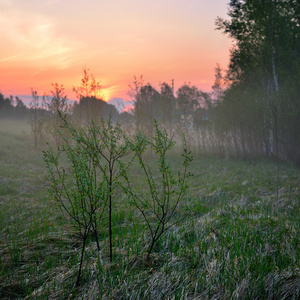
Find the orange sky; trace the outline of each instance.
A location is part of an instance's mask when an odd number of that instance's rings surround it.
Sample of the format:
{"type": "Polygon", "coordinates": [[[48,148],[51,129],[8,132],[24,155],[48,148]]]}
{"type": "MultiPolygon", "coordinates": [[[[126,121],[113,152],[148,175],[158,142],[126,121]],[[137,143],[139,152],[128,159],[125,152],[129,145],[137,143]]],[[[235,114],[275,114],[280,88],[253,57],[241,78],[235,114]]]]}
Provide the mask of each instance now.
{"type": "Polygon", "coordinates": [[[175,88],[179,87],[185,82],[190,82],[202,90],[209,91],[214,79],[214,69],[217,62],[226,69],[231,41],[219,31],[214,30],[214,22],[217,16],[226,17],[228,0],[76,0],[0,0],[0,90],[5,96],[14,95],[29,95],[32,87],[41,94],[50,92],[52,81],[64,85],[69,99],[76,99],[71,87],[80,85],[83,67],[89,68],[97,80],[101,83],[106,100],[116,97],[130,100],[127,94],[134,75],[143,75],[145,80],[159,89],[159,82],[175,80],[175,88]]]}

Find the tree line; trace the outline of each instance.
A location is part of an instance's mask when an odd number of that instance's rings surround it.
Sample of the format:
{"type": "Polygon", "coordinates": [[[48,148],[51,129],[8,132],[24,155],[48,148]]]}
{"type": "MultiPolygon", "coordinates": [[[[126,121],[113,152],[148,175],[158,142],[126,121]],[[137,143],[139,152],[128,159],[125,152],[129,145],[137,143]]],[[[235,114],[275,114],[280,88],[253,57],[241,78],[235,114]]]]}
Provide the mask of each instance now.
{"type": "Polygon", "coordinates": [[[212,88],[212,93],[205,93],[187,83],[178,89],[176,98],[171,96],[170,87],[166,83],[162,83],[160,94],[149,84],[143,85],[141,80],[135,80],[132,92],[134,99],[134,113],[136,120],[136,127],[150,131],[149,122],[154,118],[170,125],[181,124],[190,136],[193,144],[197,146],[196,150],[202,153],[211,153],[225,157],[235,156],[240,158],[255,157],[272,157],[289,161],[300,166],[300,6],[299,1],[291,0],[232,0],[228,5],[228,19],[216,18],[216,28],[231,38],[233,42],[233,46],[230,52],[230,61],[227,70],[223,70],[217,65],[215,75],[215,82],[212,88]]]}
{"type": "Polygon", "coordinates": [[[289,161],[300,166],[300,2],[293,0],[231,0],[228,6],[228,19],[216,18],[216,29],[221,31],[232,39],[233,45],[230,54],[230,61],[227,70],[223,70],[217,65],[212,93],[205,93],[187,84],[178,89],[177,95],[172,104],[170,89],[166,83],[162,84],[160,94],[149,85],[143,85],[136,81],[133,89],[134,95],[134,112],[137,127],[145,127],[145,131],[152,129],[147,125],[152,117],[164,122],[168,120],[173,120],[173,124],[183,124],[188,130],[194,145],[198,145],[199,152],[211,153],[225,157],[235,156],[240,158],[255,157],[272,157],[289,161]]]}
{"type": "Polygon", "coordinates": [[[15,119],[22,119],[26,118],[27,110],[26,106],[25,105],[22,100],[17,97],[10,96],[9,98],[4,96],[1,92],[0,94],[0,118],[2,119],[6,118],[15,119]]]}
{"type": "MultiPolygon", "coordinates": [[[[223,71],[218,64],[215,71],[215,80],[211,93],[204,92],[189,83],[184,83],[174,94],[174,84],[164,82],[159,85],[159,89],[154,88],[152,84],[144,82],[143,77],[135,77],[128,93],[133,103],[132,112],[119,114],[115,107],[102,100],[101,87],[89,70],[85,68],[80,87],[73,87],[79,101],[70,109],[62,86],[54,84],[50,96],[44,97],[42,101],[38,100],[38,95],[33,92],[33,101],[29,108],[35,128],[41,116],[47,115],[53,119],[51,133],[55,134],[59,125],[57,110],[67,112],[79,124],[86,124],[90,119],[97,120],[111,116],[112,121],[118,120],[126,128],[141,131],[149,137],[153,136],[153,120],[157,120],[171,135],[182,131],[187,135],[189,143],[193,145],[195,153],[210,154],[226,157],[274,157],[292,162],[300,166],[300,10],[300,2],[293,0],[231,0],[228,6],[228,19],[216,18],[216,29],[221,31],[232,39],[233,46],[230,52],[230,61],[227,69],[223,71]],[[45,99],[47,104],[43,106],[45,99]]],[[[21,100],[16,98],[16,106],[12,105],[12,97],[7,99],[0,95],[0,116],[12,114],[21,115],[26,109],[21,100]]]]}
{"type": "Polygon", "coordinates": [[[229,4],[229,21],[219,18],[215,21],[217,28],[230,37],[234,43],[230,56],[230,63],[225,77],[228,87],[225,91],[221,101],[218,105],[218,116],[216,124],[224,147],[227,145],[223,141],[230,141],[231,145],[239,156],[260,155],[274,156],[300,165],[300,16],[300,1],[292,0],[231,0],[229,4]]]}

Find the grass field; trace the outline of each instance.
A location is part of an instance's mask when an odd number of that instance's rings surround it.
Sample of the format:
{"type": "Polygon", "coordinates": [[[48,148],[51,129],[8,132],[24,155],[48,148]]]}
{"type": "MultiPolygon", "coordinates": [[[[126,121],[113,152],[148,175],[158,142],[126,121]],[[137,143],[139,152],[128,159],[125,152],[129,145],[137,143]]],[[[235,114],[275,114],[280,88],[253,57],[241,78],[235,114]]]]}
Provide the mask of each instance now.
{"type": "Polygon", "coordinates": [[[190,169],[194,176],[190,178],[190,193],[188,199],[192,211],[188,218],[170,229],[157,243],[150,261],[146,260],[147,230],[140,216],[119,191],[113,214],[114,261],[109,263],[107,226],[100,232],[101,250],[97,252],[95,241],[90,238],[85,256],[84,269],[80,287],[75,286],[81,246],[79,240],[59,209],[47,194],[48,181],[41,151],[35,151],[28,127],[24,122],[0,121],[0,299],[199,299],[300,299],[300,169],[281,162],[278,198],[276,192],[277,165],[272,161],[231,161],[195,157],[190,169]]]}

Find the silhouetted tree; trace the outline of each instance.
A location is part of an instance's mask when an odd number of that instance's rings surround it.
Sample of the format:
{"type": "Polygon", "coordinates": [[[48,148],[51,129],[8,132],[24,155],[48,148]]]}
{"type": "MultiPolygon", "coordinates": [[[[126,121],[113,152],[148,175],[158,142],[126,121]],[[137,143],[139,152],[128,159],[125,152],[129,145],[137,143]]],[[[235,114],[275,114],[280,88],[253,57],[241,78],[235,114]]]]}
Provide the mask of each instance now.
{"type": "Polygon", "coordinates": [[[163,124],[171,130],[171,129],[173,125],[173,116],[175,108],[175,101],[172,87],[168,84],[168,83],[164,82],[160,85],[160,100],[161,104],[159,108],[161,110],[162,116],[161,120],[163,124]]]}
{"type": "Polygon", "coordinates": [[[13,105],[13,100],[12,96],[9,98],[5,98],[3,94],[0,93],[0,117],[3,118],[11,118],[13,115],[14,108],[13,105]]]}
{"type": "Polygon", "coordinates": [[[132,100],[134,106],[133,111],[133,112],[135,119],[137,129],[139,129],[142,125],[142,110],[141,101],[142,103],[141,94],[141,89],[144,83],[144,80],[142,74],[138,79],[135,75],[134,78],[133,85],[129,85],[130,90],[129,90],[128,94],[132,100]]]}
{"type": "Polygon", "coordinates": [[[15,97],[15,100],[16,102],[14,110],[15,110],[15,117],[18,119],[25,119],[27,116],[27,108],[23,102],[22,100],[17,97],[15,97]]]}
{"type": "Polygon", "coordinates": [[[78,87],[73,87],[73,91],[75,92],[77,97],[79,100],[79,104],[74,106],[74,114],[78,116],[83,122],[89,122],[92,118],[95,122],[102,116],[103,118],[104,114],[101,110],[105,105],[103,104],[99,104],[98,101],[106,102],[102,100],[101,90],[101,86],[99,82],[95,78],[93,74],[89,74],[89,69],[83,67],[83,77],[81,80],[81,85],[78,87]]]}
{"type": "Polygon", "coordinates": [[[61,130],[61,126],[63,125],[63,121],[60,116],[61,115],[59,114],[64,115],[68,112],[69,108],[69,106],[67,102],[67,96],[64,91],[65,90],[62,84],[60,85],[57,83],[52,83],[52,86],[53,90],[51,90],[50,95],[51,96],[47,96],[48,100],[47,105],[48,111],[52,114],[49,114],[48,121],[48,129],[49,133],[53,136],[56,146],[60,145],[62,141],[62,135],[57,133],[61,130]]]}
{"type": "Polygon", "coordinates": [[[34,140],[34,145],[36,150],[40,146],[43,140],[46,124],[46,113],[45,109],[46,107],[45,103],[45,99],[40,100],[39,97],[38,93],[32,89],[31,88],[32,96],[32,100],[29,105],[29,123],[34,140]]]}
{"type": "Polygon", "coordinates": [[[177,107],[181,114],[184,116],[192,115],[194,111],[199,105],[199,100],[200,96],[199,91],[196,86],[191,86],[190,83],[186,83],[178,89],[177,94],[177,107]]]}

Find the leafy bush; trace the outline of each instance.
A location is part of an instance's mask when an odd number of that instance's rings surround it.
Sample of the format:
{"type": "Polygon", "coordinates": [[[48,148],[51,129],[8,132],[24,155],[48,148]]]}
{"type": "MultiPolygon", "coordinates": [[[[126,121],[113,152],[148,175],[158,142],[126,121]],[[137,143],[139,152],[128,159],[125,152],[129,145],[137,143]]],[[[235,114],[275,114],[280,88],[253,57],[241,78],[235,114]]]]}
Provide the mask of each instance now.
{"type": "Polygon", "coordinates": [[[156,121],[154,123],[155,135],[152,142],[148,140],[146,136],[140,132],[135,137],[130,146],[138,161],[144,173],[148,187],[148,192],[138,193],[134,186],[134,182],[128,177],[127,172],[122,172],[126,183],[123,187],[124,190],[131,200],[132,204],[140,211],[146,223],[150,233],[151,240],[149,245],[147,258],[149,258],[155,244],[158,240],[167,230],[186,217],[188,212],[176,218],[179,206],[188,189],[188,185],[186,180],[191,174],[186,170],[193,159],[190,151],[188,151],[185,139],[183,146],[183,165],[182,171],[175,175],[166,157],[168,152],[176,143],[169,138],[166,130],[161,129],[156,121]],[[153,150],[157,159],[157,164],[159,172],[159,176],[155,177],[149,163],[145,159],[144,154],[148,146],[153,150]]]}

